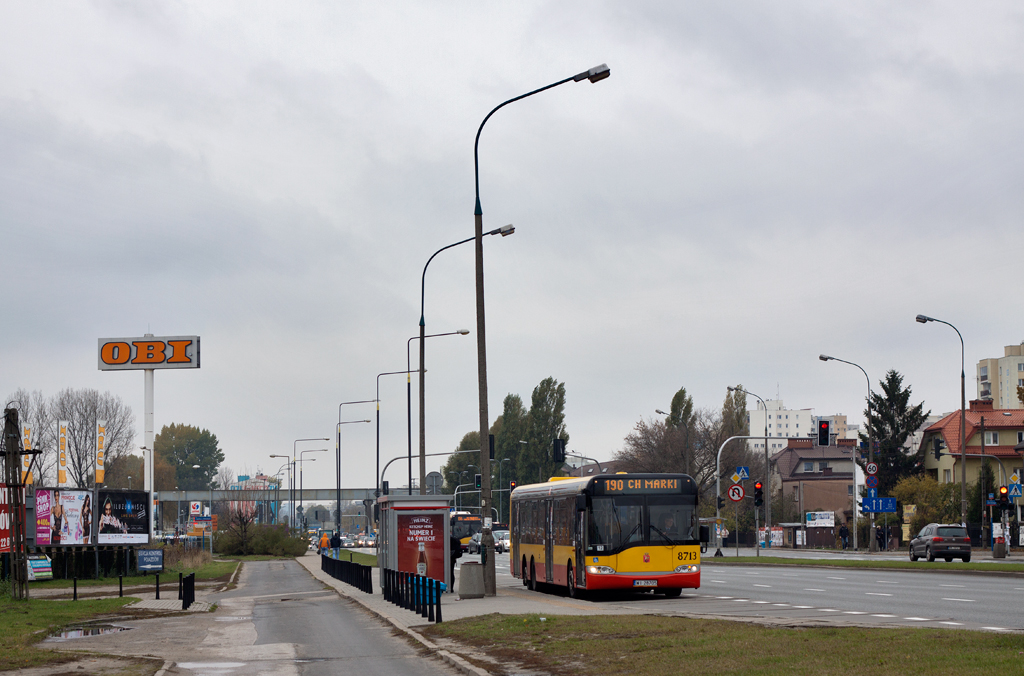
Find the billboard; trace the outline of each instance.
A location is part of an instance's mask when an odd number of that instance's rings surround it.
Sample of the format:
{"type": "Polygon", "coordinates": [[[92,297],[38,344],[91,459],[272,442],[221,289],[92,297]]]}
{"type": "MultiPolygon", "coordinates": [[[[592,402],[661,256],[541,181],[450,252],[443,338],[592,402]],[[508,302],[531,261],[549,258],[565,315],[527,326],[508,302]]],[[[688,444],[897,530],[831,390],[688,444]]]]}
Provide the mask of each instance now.
{"type": "Polygon", "coordinates": [[[177,336],[161,337],[145,336],[140,338],[110,338],[98,340],[98,362],[99,370],[134,370],[200,368],[200,336],[177,336]]]}
{"type": "Polygon", "coordinates": [[[835,528],[835,516],[834,512],[806,512],[806,527],[822,527],[835,528]]]}
{"type": "Polygon", "coordinates": [[[444,538],[446,514],[426,514],[412,515],[398,513],[397,518],[397,570],[422,575],[442,581],[446,580],[445,555],[448,544],[444,538]]]}
{"type": "Polygon", "coordinates": [[[36,489],[36,545],[86,545],[94,543],[91,537],[93,516],[92,495],[90,491],[43,489],[36,489]]]}
{"type": "Polygon", "coordinates": [[[97,537],[97,544],[145,544],[149,542],[148,531],[149,523],[147,507],[148,495],[145,491],[99,490],[98,495],[99,515],[97,519],[98,530],[97,537]]]}

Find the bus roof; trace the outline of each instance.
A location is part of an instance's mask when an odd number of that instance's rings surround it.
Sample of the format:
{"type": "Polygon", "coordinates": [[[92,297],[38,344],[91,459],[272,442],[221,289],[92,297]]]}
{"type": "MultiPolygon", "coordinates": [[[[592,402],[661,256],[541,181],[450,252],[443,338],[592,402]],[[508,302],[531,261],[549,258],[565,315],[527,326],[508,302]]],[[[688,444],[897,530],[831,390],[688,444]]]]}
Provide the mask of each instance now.
{"type": "Polygon", "coordinates": [[[571,495],[581,493],[593,493],[600,483],[601,494],[614,494],[607,489],[608,481],[621,482],[622,488],[613,492],[620,494],[695,494],[697,490],[694,480],[685,474],[633,473],[620,473],[613,475],[602,475],[578,478],[567,478],[561,477],[541,483],[518,486],[511,494],[511,500],[530,498],[571,495]],[[631,487],[631,482],[636,482],[636,488],[631,487]],[[660,483],[674,481],[674,484],[660,483]]]}

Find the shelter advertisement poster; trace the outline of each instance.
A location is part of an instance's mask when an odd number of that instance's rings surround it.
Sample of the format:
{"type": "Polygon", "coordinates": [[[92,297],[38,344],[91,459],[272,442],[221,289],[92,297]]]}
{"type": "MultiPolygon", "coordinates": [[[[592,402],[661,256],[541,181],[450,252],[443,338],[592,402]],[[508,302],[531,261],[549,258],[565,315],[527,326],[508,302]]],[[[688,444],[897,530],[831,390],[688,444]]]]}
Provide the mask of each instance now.
{"type": "Polygon", "coordinates": [[[147,493],[143,491],[99,491],[98,497],[99,510],[97,543],[102,544],[145,544],[149,542],[148,528],[147,493]]]}
{"type": "Polygon", "coordinates": [[[88,491],[37,489],[35,493],[36,497],[36,545],[84,545],[92,544],[91,534],[93,517],[92,494],[88,491]]]}
{"type": "Polygon", "coordinates": [[[444,539],[445,514],[397,514],[397,542],[398,546],[397,567],[399,571],[419,574],[442,581],[446,580],[445,559],[447,544],[444,539]],[[421,557],[420,548],[423,544],[423,554],[421,557]]]}

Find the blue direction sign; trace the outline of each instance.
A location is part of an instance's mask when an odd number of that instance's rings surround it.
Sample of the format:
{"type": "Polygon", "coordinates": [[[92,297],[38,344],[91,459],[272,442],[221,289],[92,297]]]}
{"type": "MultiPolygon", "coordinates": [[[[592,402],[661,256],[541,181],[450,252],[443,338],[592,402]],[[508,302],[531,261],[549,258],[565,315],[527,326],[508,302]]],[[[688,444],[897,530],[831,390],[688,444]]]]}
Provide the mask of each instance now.
{"type": "Polygon", "coordinates": [[[741,480],[745,480],[750,478],[749,471],[749,466],[737,466],[736,470],[736,474],[740,476],[741,480]]]}
{"type": "Polygon", "coordinates": [[[1022,494],[1022,484],[1018,483],[1011,483],[1008,487],[1008,498],[1017,498],[1024,497],[1022,494]]]}
{"type": "Polygon", "coordinates": [[[876,488],[868,488],[867,491],[867,497],[873,499],[878,497],[878,489],[876,488]]]}
{"type": "Polygon", "coordinates": [[[862,503],[862,512],[893,513],[897,512],[897,500],[894,498],[865,498],[862,503]]]}

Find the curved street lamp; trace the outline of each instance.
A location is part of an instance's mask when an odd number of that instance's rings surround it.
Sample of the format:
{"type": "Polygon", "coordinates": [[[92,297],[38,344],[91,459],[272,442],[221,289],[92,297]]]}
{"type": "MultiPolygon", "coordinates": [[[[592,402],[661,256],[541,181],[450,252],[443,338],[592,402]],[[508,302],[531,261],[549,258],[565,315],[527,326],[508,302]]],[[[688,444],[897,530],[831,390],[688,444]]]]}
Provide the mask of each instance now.
{"type": "MultiPolygon", "coordinates": [[[[753,393],[738,387],[727,386],[727,391],[734,392],[740,392],[751,395],[760,401],[765,411],[765,438],[764,442],[765,452],[765,472],[766,482],[768,489],[764,494],[765,506],[765,527],[766,531],[765,544],[766,549],[771,549],[771,531],[770,527],[771,515],[771,483],[769,457],[767,442],[768,433],[767,428],[768,410],[765,401],[759,396],[753,393]]],[[[755,552],[758,557],[760,549],[756,545],[755,540],[755,552]]]]}
{"type": "MultiPolygon", "coordinates": [[[[478,368],[480,451],[482,482],[480,501],[482,514],[490,507],[491,496],[490,463],[485,444],[488,437],[489,423],[487,393],[483,258],[483,224],[479,185],[479,169],[478,150],[481,133],[486,123],[494,113],[509,104],[571,81],[576,82],[586,80],[595,83],[610,76],[610,70],[605,63],[596,67],[507,100],[495,107],[485,116],[478,129],[474,144],[475,215],[475,266],[478,368]]],[[[487,553],[484,571],[484,592],[486,596],[496,596],[493,538],[490,528],[484,528],[481,543],[487,553]]]]}
{"type": "Polygon", "coordinates": [[[966,528],[966,510],[967,506],[966,489],[966,439],[965,416],[966,405],[965,388],[965,368],[964,343],[962,335],[954,325],[946,321],[921,314],[916,315],[916,322],[924,324],[930,322],[936,322],[944,324],[956,331],[961,343],[961,394],[960,427],[961,475],[961,522],[966,528]]]}
{"type": "MultiPolygon", "coordinates": [[[[865,370],[858,364],[820,353],[819,359],[824,362],[832,360],[854,366],[861,370],[867,380],[867,407],[868,419],[866,424],[868,435],[868,463],[873,462],[873,432],[870,419],[871,413],[871,382],[865,370]]],[[[857,469],[856,458],[857,453],[855,448],[854,453],[853,482],[853,519],[854,523],[853,542],[854,551],[858,550],[858,511],[857,506],[858,500],[856,474],[857,469]]],[[[877,551],[877,542],[875,538],[869,536],[869,551],[877,551]]],[[[874,513],[872,513],[872,534],[874,531],[874,513]]]]}

